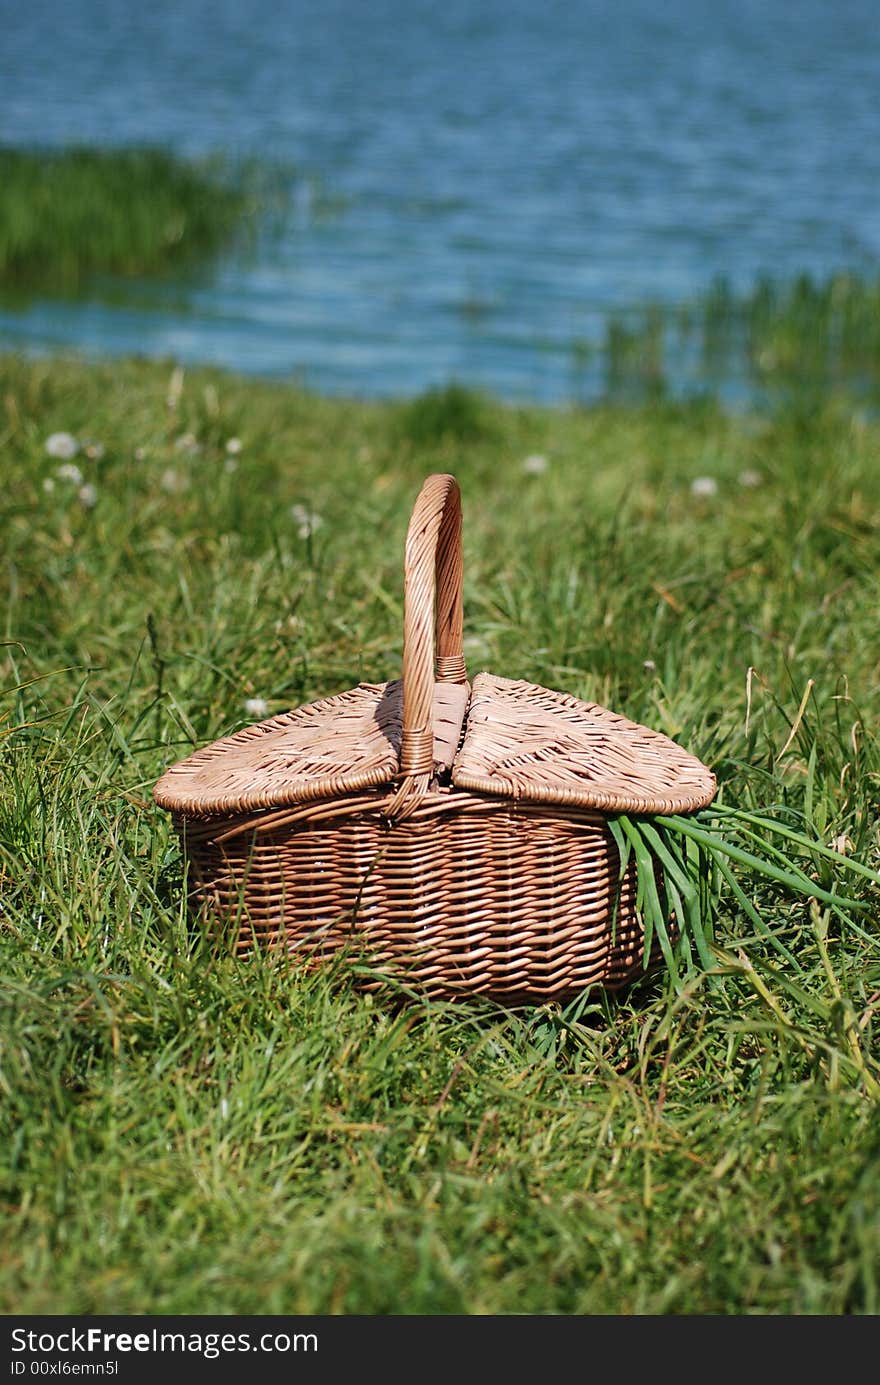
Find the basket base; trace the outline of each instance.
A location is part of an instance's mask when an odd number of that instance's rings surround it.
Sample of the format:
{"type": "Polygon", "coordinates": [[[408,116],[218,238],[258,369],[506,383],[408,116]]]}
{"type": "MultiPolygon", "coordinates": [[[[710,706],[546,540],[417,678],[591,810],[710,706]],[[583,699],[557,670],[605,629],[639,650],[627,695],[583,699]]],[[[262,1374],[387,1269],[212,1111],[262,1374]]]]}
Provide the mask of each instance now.
{"type": "Polygon", "coordinates": [[[518,804],[463,792],[440,790],[427,796],[418,813],[393,826],[381,817],[377,797],[337,803],[312,814],[295,811],[239,819],[177,819],[190,872],[192,906],[218,943],[246,956],[259,946],[282,950],[311,967],[344,955],[355,967],[358,985],[375,991],[390,982],[437,999],[479,995],[510,1001],[563,1001],[594,987],[615,991],[643,977],[659,960],[655,947],[645,966],[643,929],[635,911],[636,881],[633,861],[621,878],[619,854],[605,817],[597,812],[518,804]]]}

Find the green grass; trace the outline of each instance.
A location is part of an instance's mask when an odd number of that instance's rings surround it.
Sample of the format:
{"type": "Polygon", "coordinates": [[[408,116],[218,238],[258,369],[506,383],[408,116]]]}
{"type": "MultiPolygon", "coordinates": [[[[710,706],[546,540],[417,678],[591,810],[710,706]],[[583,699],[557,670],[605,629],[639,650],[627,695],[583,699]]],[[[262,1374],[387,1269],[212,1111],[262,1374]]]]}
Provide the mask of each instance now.
{"type": "MultiPolygon", "coordinates": [[[[880,427],[831,398],[763,417],[729,418],[709,403],[563,411],[504,407],[483,399],[373,405],[316,399],[288,387],[143,363],[100,365],[0,360],[3,567],[0,732],[0,1309],[8,1313],[875,1314],[880,1310],[879,960],[877,910],[880,665],[876,632],[880,567],[880,427]],[[511,1011],[486,1003],[393,1005],[358,993],[344,968],[304,978],[265,958],[238,962],[211,951],[186,925],[179,846],[149,791],[171,759],[248,722],[247,698],[278,711],[400,669],[403,537],[417,487],[430,470],[453,470],[464,496],[466,651],[471,665],[592,698],[674,737],[715,769],[722,787],[713,836],[778,867],[795,865],[826,895],[851,897],[859,908],[841,911],[734,857],[709,880],[714,928],[708,960],[680,958],[624,995],[511,1011]],[[759,814],[815,844],[748,833],[759,814]],[[46,453],[46,438],[66,431],[80,446],[65,462],[46,453]],[[817,849],[839,849],[864,875],[817,849]]],[[[673,843],[680,822],[658,824],[673,843]]]]}
{"type": "Polygon", "coordinates": [[[253,172],[217,161],[188,162],[160,148],[96,149],[72,146],[55,152],[0,148],[0,287],[7,291],[71,292],[95,275],[146,275],[209,259],[240,237],[257,209],[253,172]]]}
{"type": "Polygon", "coordinates": [[[843,271],[820,279],[804,273],[784,282],[760,275],[750,290],[739,293],[721,276],[698,299],[675,308],[654,303],[634,313],[609,315],[600,349],[606,394],[622,399],[662,397],[683,370],[691,376],[691,385],[713,392],[736,381],[752,398],[766,396],[773,402],[812,399],[818,394],[854,394],[874,406],[880,392],[880,276],[843,271]]]}

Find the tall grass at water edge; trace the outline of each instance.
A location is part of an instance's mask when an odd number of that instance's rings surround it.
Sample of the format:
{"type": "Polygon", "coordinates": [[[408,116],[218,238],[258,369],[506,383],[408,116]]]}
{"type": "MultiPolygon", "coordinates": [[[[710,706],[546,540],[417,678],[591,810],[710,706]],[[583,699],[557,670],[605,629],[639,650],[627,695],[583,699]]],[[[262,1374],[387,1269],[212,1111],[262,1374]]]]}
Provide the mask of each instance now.
{"type": "Polygon", "coordinates": [[[7,296],[38,291],[62,293],[85,289],[96,275],[143,276],[201,263],[236,245],[244,245],[277,202],[278,177],[271,195],[269,171],[218,157],[192,162],[161,148],[94,148],[77,146],[55,150],[0,149],[0,288],[7,296]]]}
{"type": "MultiPolygon", "coordinates": [[[[625,313],[609,313],[598,351],[604,393],[621,401],[657,398],[669,393],[723,392],[775,407],[781,402],[803,406],[834,393],[856,397],[875,410],[880,398],[880,276],[845,270],[823,278],[804,273],[784,281],[761,274],[749,290],[736,289],[724,276],[713,281],[705,292],[680,305],[652,303],[625,313]]],[[[575,381],[587,371],[595,352],[584,342],[573,347],[575,381]]]]}
{"type": "MultiPolygon", "coordinates": [[[[505,407],[470,393],[399,404],[352,404],[208,372],[131,362],[104,366],[2,360],[3,701],[0,728],[0,1124],[0,1306],[12,1313],[336,1313],[873,1314],[879,1310],[880,1220],[877,867],[880,428],[842,403],[817,400],[815,409],[733,419],[709,403],[559,410],[505,407]],[[304,976],[265,956],[238,962],[215,952],[187,926],[179,845],[149,790],[170,760],[255,718],[400,670],[403,534],[420,481],[435,469],[455,472],[464,498],[466,652],[470,667],[533,680],[607,705],[674,737],[716,770],[722,808],[763,814],[816,844],[813,855],[780,837],[775,844],[815,885],[860,907],[841,911],[737,860],[714,878],[708,960],[681,958],[624,994],[510,1011],[488,1003],[396,1005],[358,993],[344,967],[304,976]]],[[[769,842],[749,840],[741,815],[735,841],[766,861],[769,842]]]]}

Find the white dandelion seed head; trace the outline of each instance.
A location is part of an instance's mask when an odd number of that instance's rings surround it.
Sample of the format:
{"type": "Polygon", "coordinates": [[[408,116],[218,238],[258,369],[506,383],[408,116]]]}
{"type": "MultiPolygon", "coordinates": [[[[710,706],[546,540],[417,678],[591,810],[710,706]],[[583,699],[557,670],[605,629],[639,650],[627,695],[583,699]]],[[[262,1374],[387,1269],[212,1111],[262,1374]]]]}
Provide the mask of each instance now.
{"type": "Polygon", "coordinates": [[[297,531],[300,538],[305,539],[309,537],[323,525],[323,520],[321,516],[309,510],[301,504],[295,504],[290,508],[290,513],[298,527],[297,531]]]}
{"type": "Polygon", "coordinates": [[[739,473],[738,481],[740,485],[746,488],[752,488],[760,486],[763,480],[761,473],[752,469],[746,469],[739,473]]]}
{"type": "Polygon", "coordinates": [[[134,449],[133,456],[136,461],[141,462],[145,460],[148,454],[147,448],[143,446],[139,446],[134,449]]]}
{"type": "Polygon", "coordinates": [[[225,444],[225,450],[228,455],[233,457],[241,454],[243,445],[241,439],[237,437],[230,437],[225,444]]]}
{"type": "Polygon", "coordinates": [[[82,485],[83,481],[83,476],[78,466],[71,462],[67,462],[58,467],[55,474],[57,479],[78,486],[82,485]]]}
{"type": "Polygon", "coordinates": [[[77,455],[79,448],[79,442],[70,432],[57,432],[50,435],[45,441],[45,451],[51,457],[61,459],[70,459],[77,455]]]}
{"type": "Polygon", "coordinates": [[[185,432],[176,438],[174,446],[176,451],[188,455],[195,455],[200,452],[201,448],[195,436],[192,432],[185,432]]]}
{"type": "Polygon", "coordinates": [[[55,480],[51,477],[46,477],[42,484],[44,492],[48,494],[52,493],[55,488],[55,480]]]}
{"type": "Polygon", "coordinates": [[[97,461],[101,460],[105,454],[105,448],[103,444],[97,441],[90,440],[83,443],[83,447],[85,454],[90,460],[97,461]]]}
{"type": "Polygon", "coordinates": [[[699,498],[707,498],[715,496],[718,490],[718,484],[714,477],[708,476],[702,476],[694,479],[691,483],[690,489],[693,496],[699,498]]]}
{"type": "Polygon", "coordinates": [[[656,662],[652,659],[647,659],[643,661],[643,669],[647,672],[652,673],[656,671],[656,662]]]}
{"type": "Polygon", "coordinates": [[[244,707],[245,712],[249,717],[258,718],[266,718],[269,709],[267,701],[263,698],[259,697],[253,697],[245,700],[244,707]]]}
{"type": "Polygon", "coordinates": [[[238,468],[238,461],[236,457],[230,456],[225,459],[224,466],[224,471],[227,473],[234,473],[238,468]]]}
{"type": "Polygon", "coordinates": [[[86,509],[92,509],[97,505],[98,494],[96,486],[91,483],[86,483],[80,487],[78,494],[78,498],[81,505],[86,509]]]}
{"type": "Polygon", "coordinates": [[[548,468],[548,460],[546,456],[542,454],[530,454],[521,462],[521,470],[523,474],[530,475],[539,475],[545,473],[548,468]]]}
{"type": "Polygon", "coordinates": [[[173,468],[167,468],[162,474],[160,481],[161,488],[168,494],[179,494],[186,490],[188,485],[188,478],[173,468]]]}

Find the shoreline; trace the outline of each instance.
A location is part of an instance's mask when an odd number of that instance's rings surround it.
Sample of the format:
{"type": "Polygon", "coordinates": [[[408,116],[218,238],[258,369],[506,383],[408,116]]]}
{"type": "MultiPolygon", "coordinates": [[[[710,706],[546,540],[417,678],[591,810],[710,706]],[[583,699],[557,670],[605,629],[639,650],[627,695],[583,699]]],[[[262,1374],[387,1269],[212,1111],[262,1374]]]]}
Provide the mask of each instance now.
{"type": "Polygon", "coordinates": [[[93,372],[152,370],[244,383],[261,388],[289,391],[330,405],[401,409],[455,390],[490,408],[512,412],[541,412],[571,414],[600,410],[645,412],[655,409],[694,411],[714,410],[732,420],[768,417],[789,410],[830,408],[850,413],[857,419],[870,421],[880,417],[880,398],[871,390],[854,390],[844,385],[826,387],[807,380],[792,380],[761,391],[738,390],[727,394],[705,388],[686,391],[632,389],[628,392],[597,392],[585,397],[506,396],[484,385],[456,376],[413,392],[382,393],[324,389],[303,379],[298,373],[265,373],[201,359],[193,360],[171,354],[116,353],[110,350],[10,344],[0,336],[0,362],[93,372]]]}

